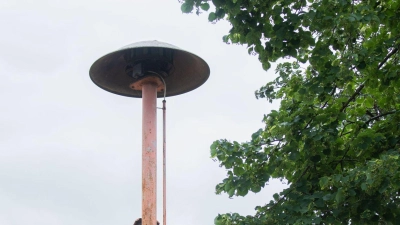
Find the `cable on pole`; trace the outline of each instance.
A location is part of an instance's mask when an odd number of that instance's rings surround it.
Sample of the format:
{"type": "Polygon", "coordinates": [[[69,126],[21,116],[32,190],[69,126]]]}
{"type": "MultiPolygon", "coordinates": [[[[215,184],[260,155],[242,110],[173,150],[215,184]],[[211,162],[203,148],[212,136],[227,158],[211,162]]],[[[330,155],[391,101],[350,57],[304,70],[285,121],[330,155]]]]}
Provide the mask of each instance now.
{"type": "Polygon", "coordinates": [[[164,94],[163,105],[161,109],[163,110],[163,225],[166,225],[166,99],[165,101],[166,95],[166,83],[162,76],[161,75],[157,73],[152,71],[147,71],[158,76],[162,81],[164,85],[164,94]]]}

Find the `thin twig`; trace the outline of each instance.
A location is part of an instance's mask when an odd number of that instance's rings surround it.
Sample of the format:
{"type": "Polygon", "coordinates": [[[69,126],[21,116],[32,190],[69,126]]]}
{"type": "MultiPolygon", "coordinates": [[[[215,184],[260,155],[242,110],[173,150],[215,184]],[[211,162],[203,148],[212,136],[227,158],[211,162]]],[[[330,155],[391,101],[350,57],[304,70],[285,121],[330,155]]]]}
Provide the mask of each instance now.
{"type": "Polygon", "coordinates": [[[346,135],[352,132],[353,131],[349,131],[345,133],[341,133],[340,137],[343,137],[341,136],[346,135]]]}

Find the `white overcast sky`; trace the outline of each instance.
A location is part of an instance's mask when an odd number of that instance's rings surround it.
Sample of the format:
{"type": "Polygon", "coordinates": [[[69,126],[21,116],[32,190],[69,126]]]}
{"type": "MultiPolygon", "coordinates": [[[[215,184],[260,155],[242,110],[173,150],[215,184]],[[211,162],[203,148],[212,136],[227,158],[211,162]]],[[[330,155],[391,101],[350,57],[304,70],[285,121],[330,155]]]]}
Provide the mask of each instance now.
{"type": "MultiPolygon", "coordinates": [[[[217,213],[236,212],[246,215],[254,213],[254,206],[268,203],[273,194],[284,188],[279,181],[273,182],[259,193],[231,199],[225,194],[215,196],[215,185],[224,179],[226,171],[210,159],[209,146],[214,140],[225,138],[230,140],[245,141],[262,126],[261,120],[266,113],[278,106],[269,104],[266,100],[256,100],[253,92],[275,76],[274,72],[263,71],[257,57],[248,55],[245,46],[227,45],[222,42],[222,37],[230,28],[227,22],[212,24],[207,21],[207,15],[182,14],[177,0],[160,1],[146,0],[54,0],[42,1],[2,0],[0,4],[0,216],[0,225],[104,225],[131,224],[141,216],[141,99],[122,97],[102,90],[91,82],[88,72],[92,63],[101,56],[133,42],[148,40],[157,40],[169,43],[199,55],[209,64],[211,71],[210,78],[203,86],[189,93],[167,99],[168,193],[168,225],[199,225],[212,224],[217,213]]],[[[158,218],[162,220],[161,195],[161,111],[159,111],[158,218]]]]}

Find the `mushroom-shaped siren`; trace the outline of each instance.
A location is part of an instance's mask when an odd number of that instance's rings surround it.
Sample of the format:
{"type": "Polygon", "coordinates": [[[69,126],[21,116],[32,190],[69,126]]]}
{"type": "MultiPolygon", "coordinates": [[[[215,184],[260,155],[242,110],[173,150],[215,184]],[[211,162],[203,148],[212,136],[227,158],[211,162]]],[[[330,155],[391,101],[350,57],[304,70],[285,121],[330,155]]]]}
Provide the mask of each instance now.
{"type": "MultiPolygon", "coordinates": [[[[204,60],[192,53],[188,52],[170,44],[157,41],[145,41],[131,44],[124,47],[118,50],[105,55],[94,62],[89,71],[90,77],[95,84],[105,90],[120,95],[141,98],[142,92],[137,84],[140,84],[140,80],[150,76],[157,76],[165,81],[166,89],[166,96],[173,96],[188,92],[202,85],[208,79],[210,72],[209,66],[204,60]]],[[[163,85],[161,85],[157,93],[157,97],[163,97],[163,85]]]]}

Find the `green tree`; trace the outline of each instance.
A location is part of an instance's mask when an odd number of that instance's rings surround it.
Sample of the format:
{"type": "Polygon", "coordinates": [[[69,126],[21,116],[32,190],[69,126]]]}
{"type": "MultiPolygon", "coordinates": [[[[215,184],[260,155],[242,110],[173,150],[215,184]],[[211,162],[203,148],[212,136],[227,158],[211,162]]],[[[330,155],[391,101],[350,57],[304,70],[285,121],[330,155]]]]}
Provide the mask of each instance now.
{"type": "Polygon", "coordinates": [[[219,214],[215,219],[215,225],[293,224],[400,224],[400,169],[399,149],[400,137],[400,75],[399,58],[400,30],[400,0],[183,0],[181,8],[184,13],[209,11],[208,20],[214,22],[224,19],[230,22],[232,29],[223,38],[223,42],[246,45],[250,54],[257,54],[264,69],[268,70],[272,62],[282,59],[286,62],[277,65],[277,78],[259,89],[255,94],[257,98],[265,98],[270,101],[280,100],[280,111],[273,110],[262,118],[266,126],[254,133],[246,143],[224,140],[215,141],[211,146],[211,156],[227,169],[227,176],[216,188],[216,194],[225,192],[230,196],[244,196],[250,191],[257,193],[273,178],[287,180],[289,187],[273,195],[274,200],[263,206],[256,206],[254,216],[242,216],[236,213],[219,214]],[[210,8],[211,1],[214,6],[210,8]]]}

